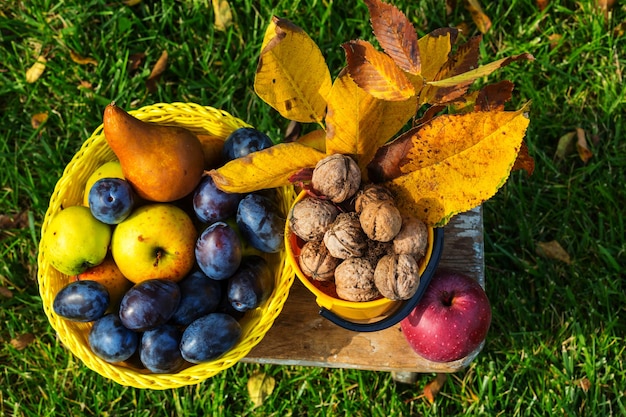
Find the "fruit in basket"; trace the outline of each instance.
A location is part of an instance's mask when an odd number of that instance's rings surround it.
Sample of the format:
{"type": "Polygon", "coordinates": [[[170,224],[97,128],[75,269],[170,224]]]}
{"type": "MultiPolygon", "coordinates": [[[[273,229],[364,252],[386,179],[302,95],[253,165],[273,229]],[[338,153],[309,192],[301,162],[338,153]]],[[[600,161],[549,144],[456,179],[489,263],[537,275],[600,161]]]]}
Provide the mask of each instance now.
{"type": "Polygon", "coordinates": [[[45,253],[51,265],[61,273],[72,276],[79,274],[92,266],[100,264],[106,256],[111,238],[111,227],[97,220],[91,213],[88,207],[80,206],[70,206],[56,213],[51,220],[42,238],[45,253]]]}
{"type": "Polygon", "coordinates": [[[180,301],[180,289],[177,283],[173,281],[165,279],[149,279],[134,285],[124,296],[121,302],[119,310],[119,316],[122,323],[126,328],[136,331],[145,331],[156,327],[167,322],[172,316],[176,310],[180,301]]]}
{"type": "Polygon", "coordinates": [[[113,103],[107,106],[104,111],[103,122],[104,135],[108,144],[119,160],[125,177],[131,184],[140,197],[151,201],[166,202],[177,200],[191,193],[201,180],[204,170],[204,158],[202,145],[197,137],[189,130],[181,127],[162,125],[141,121],[113,103]]]}
{"type": "Polygon", "coordinates": [[[106,224],[117,224],[124,220],[129,216],[133,209],[135,204],[135,193],[130,185],[126,180],[118,178],[110,178],[106,177],[96,181],[90,189],[88,199],[89,207],[94,217],[106,224]]]}
{"type": "Polygon", "coordinates": [[[101,284],[94,281],[74,281],[63,287],[56,295],[53,302],[53,309],[56,314],[68,320],[82,322],[88,322],[96,320],[102,317],[105,313],[109,306],[110,300],[108,290],[101,284]]]}
{"type": "Polygon", "coordinates": [[[181,296],[179,304],[176,310],[170,319],[170,323],[178,325],[188,325],[194,320],[202,316],[216,311],[220,304],[222,296],[222,291],[220,282],[209,278],[200,271],[194,271],[182,280],[178,282],[180,288],[181,296]]]}
{"type": "Polygon", "coordinates": [[[103,262],[98,265],[89,268],[83,272],[75,276],[75,279],[79,281],[96,281],[103,285],[109,293],[110,303],[111,306],[117,306],[126,292],[134,284],[122,274],[111,255],[107,255],[103,262]]]}
{"type": "Polygon", "coordinates": [[[257,308],[262,303],[268,299],[274,288],[274,278],[272,273],[266,260],[262,257],[253,255],[245,258],[240,267],[233,276],[228,279],[227,292],[228,300],[235,310],[243,312],[257,308]]]}
{"type": "Polygon", "coordinates": [[[242,245],[238,235],[232,227],[224,222],[216,222],[207,227],[201,234],[196,243],[195,250],[196,262],[204,274],[208,277],[215,280],[223,280],[229,278],[239,268],[242,258],[242,245]]]}
{"type": "Polygon", "coordinates": [[[171,204],[163,203],[154,203],[136,208],[127,219],[118,224],[114,230],[111,241],[111,251],[114,259],[123,275],[131,281],[137,283],[147,279],[164,278],[178,281],[187,275],[195,263],[194,250],[197,236],[197,232],[191,218],[180,208],[171,204]]]}
{"type": "Polygon", "coordinates": [[[185,363],[179,348],[182,333],[177,326],[165,324],[147,331],[143,333],[139,348],[139,356],[142,363],[147,369],[154,373],[177,373],[185,363]]]}
{"type": "Polygon", "coordinates": [[[280,215],[280,211],[276,204],[271,200],[260,194],[253,193],[245,196],[240,202],[237,209],[236,218],[237,224],[242,235],[251,246],[263,252],[270,253],[275,253],[280,251],[284,246],[284,231],[285,219],[280,215]]]}
{"type": "Polygon", "coordinates": [[[119,178],[123,179],[124,177],[120,162],[117,160],[113,160],[115,161],[110,161],[103,164],[94,171],[87,180],[85,187],[83,201],[83,205],[88,206],[89,204],[88,199],[90,190],[94,183],[98,180],[102,178],[119,178]]]}
{"type": "Polygon", "coordinates": [[[413,350],[426,359],[437,362],[448,362],[461,359],[479,347],[487,335],[491,321],[491,308],[486,293],[477,281],[463,274],[452,271],[439,270],[433,277],[422,298],[416,307],[406,318],[401,321],[401,328],[406,339],[413,350]]]}
{"type": "Polygon", "coordinates": [[[203,177],[200,183],[196,188],[193,195],[193,205],[194,211],[199,220],[206,223],[213,223],[219,221],[223,221],[235,216],[238,205],[242,198],[242,195],[238,193],[228,193],[217,188],[211,176],[208,175],[203,177]]]}
{"type": "Polygon", "coordinates": [[[90,347],[94,354],[106,361],[112,363],[124,361],[130,358],[137,351],[139,340],[139,334],[125,327],[122,323],[118,315],[114,313],[110,313],[94,322],[92,329],[90,331],[88,339],[90,347]]]}
{"type": "Polygon", "coordinates": [[[354,195],[359,189],[361,182],[361,172],[356,162],[351,157],[340,154],[332,154],[318,162],[315,167],[312,174],[311,184],[314,190],[323,195],[335,203],[341,203],[354,195]]]}
{"type": "Polygon", "coordinates": [[[180,344],[180,348],[183,358],[189,362],[197,364],[210,361],[217,358],[231,349],[240,340],[242,333],[242,328],[238,321],[230,315],[223,313],[212,313],[199,318],[193,322],[184,330],[180,344]]]}
{"type": "Polygon", "coordinates": [[[253,152],[254,152],[271,147],[273,144],[270,138],[264,133],[254,128],[245,127],[234,130],[225,140],[222,150],[222,154],[225,161],[226,162],[243,157],[253,152]]]}

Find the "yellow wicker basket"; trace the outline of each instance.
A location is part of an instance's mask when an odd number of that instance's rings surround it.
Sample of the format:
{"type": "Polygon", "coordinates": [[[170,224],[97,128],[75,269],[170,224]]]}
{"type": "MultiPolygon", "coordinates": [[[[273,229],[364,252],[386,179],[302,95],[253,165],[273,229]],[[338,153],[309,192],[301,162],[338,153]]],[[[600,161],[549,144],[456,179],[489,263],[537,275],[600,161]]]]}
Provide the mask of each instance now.
{"type": "MultiPolygon", "coordinates": [[[[295,276],[291,267],[286,261],[285,251],[266,256],[275,273],[275,289],[270,298],[262,305],[253,311],[249,311],[241,322],[243,331],[241,340],[235,347],[214,361],[189,367],[175,374],[154,374],[128,365],[112,364],[102,360],[91,352],[88,342],[88,334],[91,324],[72,322],[57,316],[52,309],[53,300],[58,291],[69,282],[70,277],[56,271],[47,260],[45,251],[40,244],[38,259],[38,283],[45,313],[51,325],[64,345],[88,367],[103,376],[123,385],[151,389],[167,389],[196,384],[232,366],[248,354],[251,349],[260,342],[282,310],[295,276]]],[[[103,163],[113,160],[115,156],[106,143],[101,124],[74,156],[65,169],[52,194],[41,232],[43,237],[53,215],[65,207],[81,204],[86,181],[92,172],[103,163]]],[[[160,124],[183,126],[198,134],[204,134],[225,138],[236,128],[250,126],[226,112],[214,108],[190,103],[160,103],[129,112],[139,119],[160,124]]],[[[280,189],[280,205],[285,217],[296,196],[291,186],[280,189]]]]}

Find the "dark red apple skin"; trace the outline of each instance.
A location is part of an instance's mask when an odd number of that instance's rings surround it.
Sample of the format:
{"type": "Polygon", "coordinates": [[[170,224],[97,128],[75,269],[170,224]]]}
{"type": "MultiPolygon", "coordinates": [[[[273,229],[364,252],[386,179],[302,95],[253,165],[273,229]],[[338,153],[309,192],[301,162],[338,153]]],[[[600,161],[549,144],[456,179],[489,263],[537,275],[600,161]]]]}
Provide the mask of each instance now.
{"type": "Polygon", "coordinates": [[[485,339],[490,327],[492,316],[490,302],[484,290],[477,281],[463,274],[447,270],[442,270],[436,272],[418,305],[406,318],[401,321],[401,329],[407,341],[416,353],[426,359],[436,362],[449,362],[461,359],[479,347],[485,339]]]}

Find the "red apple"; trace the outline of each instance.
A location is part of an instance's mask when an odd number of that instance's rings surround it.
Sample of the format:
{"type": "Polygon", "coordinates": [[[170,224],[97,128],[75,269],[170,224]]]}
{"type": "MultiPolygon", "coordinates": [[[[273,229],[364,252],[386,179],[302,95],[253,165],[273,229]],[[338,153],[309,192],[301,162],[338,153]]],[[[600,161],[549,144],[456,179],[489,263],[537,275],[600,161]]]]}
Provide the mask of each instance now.
{"type": "Polygon", "coordinates": [[[406,318],[401,321],[401,328],[406,339],[415,352],[426,359],[437,362],[449,362],[463,358],[479,347],[485,338],[489,329],[491,321],[491,307],[486,293],[477,281],[463,274],[457,272],[440,270],[435,273],[421,300],[416,307],[406,318]]]}

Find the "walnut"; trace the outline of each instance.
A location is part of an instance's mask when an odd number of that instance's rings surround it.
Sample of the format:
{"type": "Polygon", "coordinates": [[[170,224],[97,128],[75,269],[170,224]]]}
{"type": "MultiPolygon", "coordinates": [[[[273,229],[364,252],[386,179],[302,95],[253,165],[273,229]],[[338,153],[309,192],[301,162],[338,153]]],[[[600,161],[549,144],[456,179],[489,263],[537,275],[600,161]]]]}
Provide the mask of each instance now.
{"type": "Polygon", "coordinates": [[[290,228],[297,236],[306,241],[321,240],[328,228],[335,220],[339,212],[332,202],[326,200],[310,197],[312,198],[305,198],[297,202],[292,208],[290,218],[290,228]]]}
{"type": "Polygon", "coordinates": [[[413,216],[403,216],[402,225],[401,229],[393,240],[393,247],[395,252],[399,254],[408,254],[413,256],[418,260],[424,256],[428,243],[428,229],[425,223],[413,216]]]}
{"type": "Polygon", "coordinates": [[[379,297],[380,294],[375,285],[374,280],[374,269],[370,263],[364,258],[351,258],[342,262],[335,270],[335,282],[337,295],[341,298],[348,301],[370,301],[379,297]]]}
{"type": "Polygon", "coordinates": [[[335,268],[340,264],[341,260],[332,256],[322,241],[309,241],[302,247],[299,258],[299,266],[304,274],[317,281],[333,281],[335,268]]]}
{"type": "Polygon", "coordinates": [[[367,259],[372,265],[377,265],[379,259],[388,254],[393,253],[393,246],[392,242],[382,242],[369,239],[367,241],[367,249],[365,254],[363,257],[367,259]]]}
{"type": "Polygon", "coordinates": [[[367,184],[363,189],[358,192],[355,203],[355,209],[357,213],[361,212],[365,206],[371,202],[380,201],[394,201],[394,197],[390,190],[386,187],[382,185],[376,184],[367,184]]]}
{"type": "Polygon", "coordinates": [[[363,230],[370,239],[385,242],[391,241],[399,232],[402,225],[402,217],[399,211],[396,207],[393,202],[385,200],[386,201],[376,201],[366,205],[360,214],[360,223],[363,230]]]}
{"type": "Polygon", "coordinates": [[[367,237],[361,228],[358,215],[352,211],[347,213],[340,213],[324,235],[323,241],[332,256],[336,258],[344,259],[363,256],[367,248],[367,237]]]}
{"type": "Polygon", "coordinates": [[[361,173],[359,167],[353,159],[347,156],[339,154],[333,154],[319,161],[313,171],[311,181],[312,187],[335,203],[340,203],[351,197],[358,191],[361,181],[361,173]]]}
{"type": "Polygon", "coordinates": [[[391,254],[385,256],[380,259],[375,269],[374,276],[375,285],[381,294],[385,297],[392,300],[404,300],[409,299],[414,295],[418,288],[420,282],[419,267],[417,262],[413,256],[405,254],[391,254]]]}

